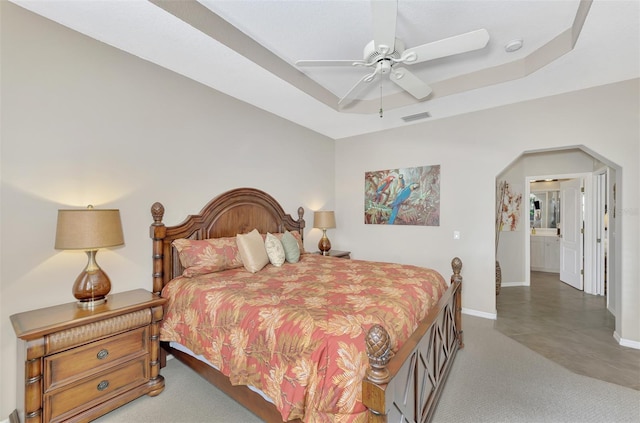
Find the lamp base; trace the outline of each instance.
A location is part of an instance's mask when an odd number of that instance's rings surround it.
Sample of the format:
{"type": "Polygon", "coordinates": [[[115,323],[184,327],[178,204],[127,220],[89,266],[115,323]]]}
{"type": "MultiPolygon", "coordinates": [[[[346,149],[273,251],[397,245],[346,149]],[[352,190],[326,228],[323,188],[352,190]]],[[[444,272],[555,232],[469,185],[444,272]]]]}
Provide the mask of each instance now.
{"type": "Polygon", "coordinates": [[[330,249],[331,249],[331,245],[330,241],[326,235],[326,230],[323,229],[323,235],[318,244],[318,248],[320,251],[322,255],[327,255],[330,249]]]}
{"type": "Polygon", "coordinates": [[[110,279],[103,270],[99,267],[95,261],[95,255],[96,251],[87,251],[88,259],[87,267],[83,271],[76,279],[73,288],[73,295],[78,301],[78,306],[85,308],[91,308],[106,302],[106,297],[111,289],[110,279]]]}
{"type": "Polygon", "coordinates": [[[91,309],[95,307],[106,303],[107,299],[106,298],[102,298],[102,299],[83,301],[79,300],[78,302],[77,300],[77,306],[84,309],[91,309]]]}

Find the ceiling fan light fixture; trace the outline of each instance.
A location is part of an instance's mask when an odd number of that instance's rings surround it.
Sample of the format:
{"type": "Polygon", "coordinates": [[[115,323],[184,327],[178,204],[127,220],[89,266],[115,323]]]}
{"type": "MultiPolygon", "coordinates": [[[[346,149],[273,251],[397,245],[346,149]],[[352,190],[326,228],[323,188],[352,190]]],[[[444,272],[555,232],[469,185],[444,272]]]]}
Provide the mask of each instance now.
{"type": "Polygon", "coordinates": [[[385,60],[380,61],[380,74],[384,75],[390,72],[391,70],[391,65],[390,61],[385,59],[385,60]]]}
{"type": "Polygon", "coordinates": [[[504,48],[507,53],[509,53],[517,51],[522,48],[523,44],[523,40],[521,39],[514,39],[506,44],[504,48]]]}

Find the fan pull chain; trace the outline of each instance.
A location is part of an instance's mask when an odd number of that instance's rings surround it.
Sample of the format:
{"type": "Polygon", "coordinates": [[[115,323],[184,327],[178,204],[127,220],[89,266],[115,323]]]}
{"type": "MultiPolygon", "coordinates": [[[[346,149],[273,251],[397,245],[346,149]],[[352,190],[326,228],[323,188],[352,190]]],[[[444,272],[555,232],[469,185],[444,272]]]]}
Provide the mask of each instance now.
{"type": "Polygon", "coordinates": [[[382,118],[383,118],[382,98],[382,83],[380,86],[380,102],[379,117],[382,118]]]}

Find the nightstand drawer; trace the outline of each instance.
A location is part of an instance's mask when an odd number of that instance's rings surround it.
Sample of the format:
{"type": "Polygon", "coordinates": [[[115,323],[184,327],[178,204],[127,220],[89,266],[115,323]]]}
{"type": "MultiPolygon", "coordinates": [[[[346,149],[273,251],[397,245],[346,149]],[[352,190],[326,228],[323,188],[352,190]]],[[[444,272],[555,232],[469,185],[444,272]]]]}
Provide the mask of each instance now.
{"type": "Polygon", "coordinates": [[[88,344],[84,346],[58,353],[45,358],[44,383],[44,391],[48,392],[66,384],[97,373],[107,368],[148,353],[148,327],[144,327],[88,344]]]}
{"type": "Polygon", "coordinates": [[[69,418],[81,411],[92,407],[111,398],[148,381],[149,357],[146,355],[82,381],[77,384],[66,389],[59,389],[44,395],[45,421],[59,421],[69,418]]]}

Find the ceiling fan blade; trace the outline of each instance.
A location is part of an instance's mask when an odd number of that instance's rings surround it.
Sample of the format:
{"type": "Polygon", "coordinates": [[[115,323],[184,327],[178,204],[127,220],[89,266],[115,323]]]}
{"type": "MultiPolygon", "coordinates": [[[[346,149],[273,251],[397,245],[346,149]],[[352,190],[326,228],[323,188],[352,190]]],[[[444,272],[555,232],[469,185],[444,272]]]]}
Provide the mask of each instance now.
{"type": "Polygon", "coordinates": [[[391,54],[394,50],[395,46],[396,32],[397,8],[397,0],[372,0],[371,3],[373,19],[374,43],[376,51],[385,54],[391,54]]]}
{"type": "Polygon", "coordinates": [[[377,70],[372,73],[368,74],[363,77],[350,89],[348,93],[339,100],[338,105],[339,107],[343,107],[350,103],[354,101],[363,90],[368,87],[370,83],[377,79],[378,75],[378,71],[377,70]]]}
{"type": "Polygon", "coordinates": [[[353,66],[366,65],[366,63],[361,60],[300,60],[296,62],[296,66],[305,67],[328,67],[335,66],[333,67],[346,66],[353,66]]]}
{"type": "Polygon", "coordinates": [[[420,63],[426,61],[480,49],[485,47],[490,39],[489,34],[485,28],[474,31],[418,46],[405,50],[400,61],[407,64],[420,63]]]}
{"type": "Polygon", "coordinates": [[[391,81],[395,83],[417,99],[422,99],[428,96],[432,91],[431,87],[412,73],[406,69],[401,67],[394,67],[391,75],[390,76],[391,81]]]}

